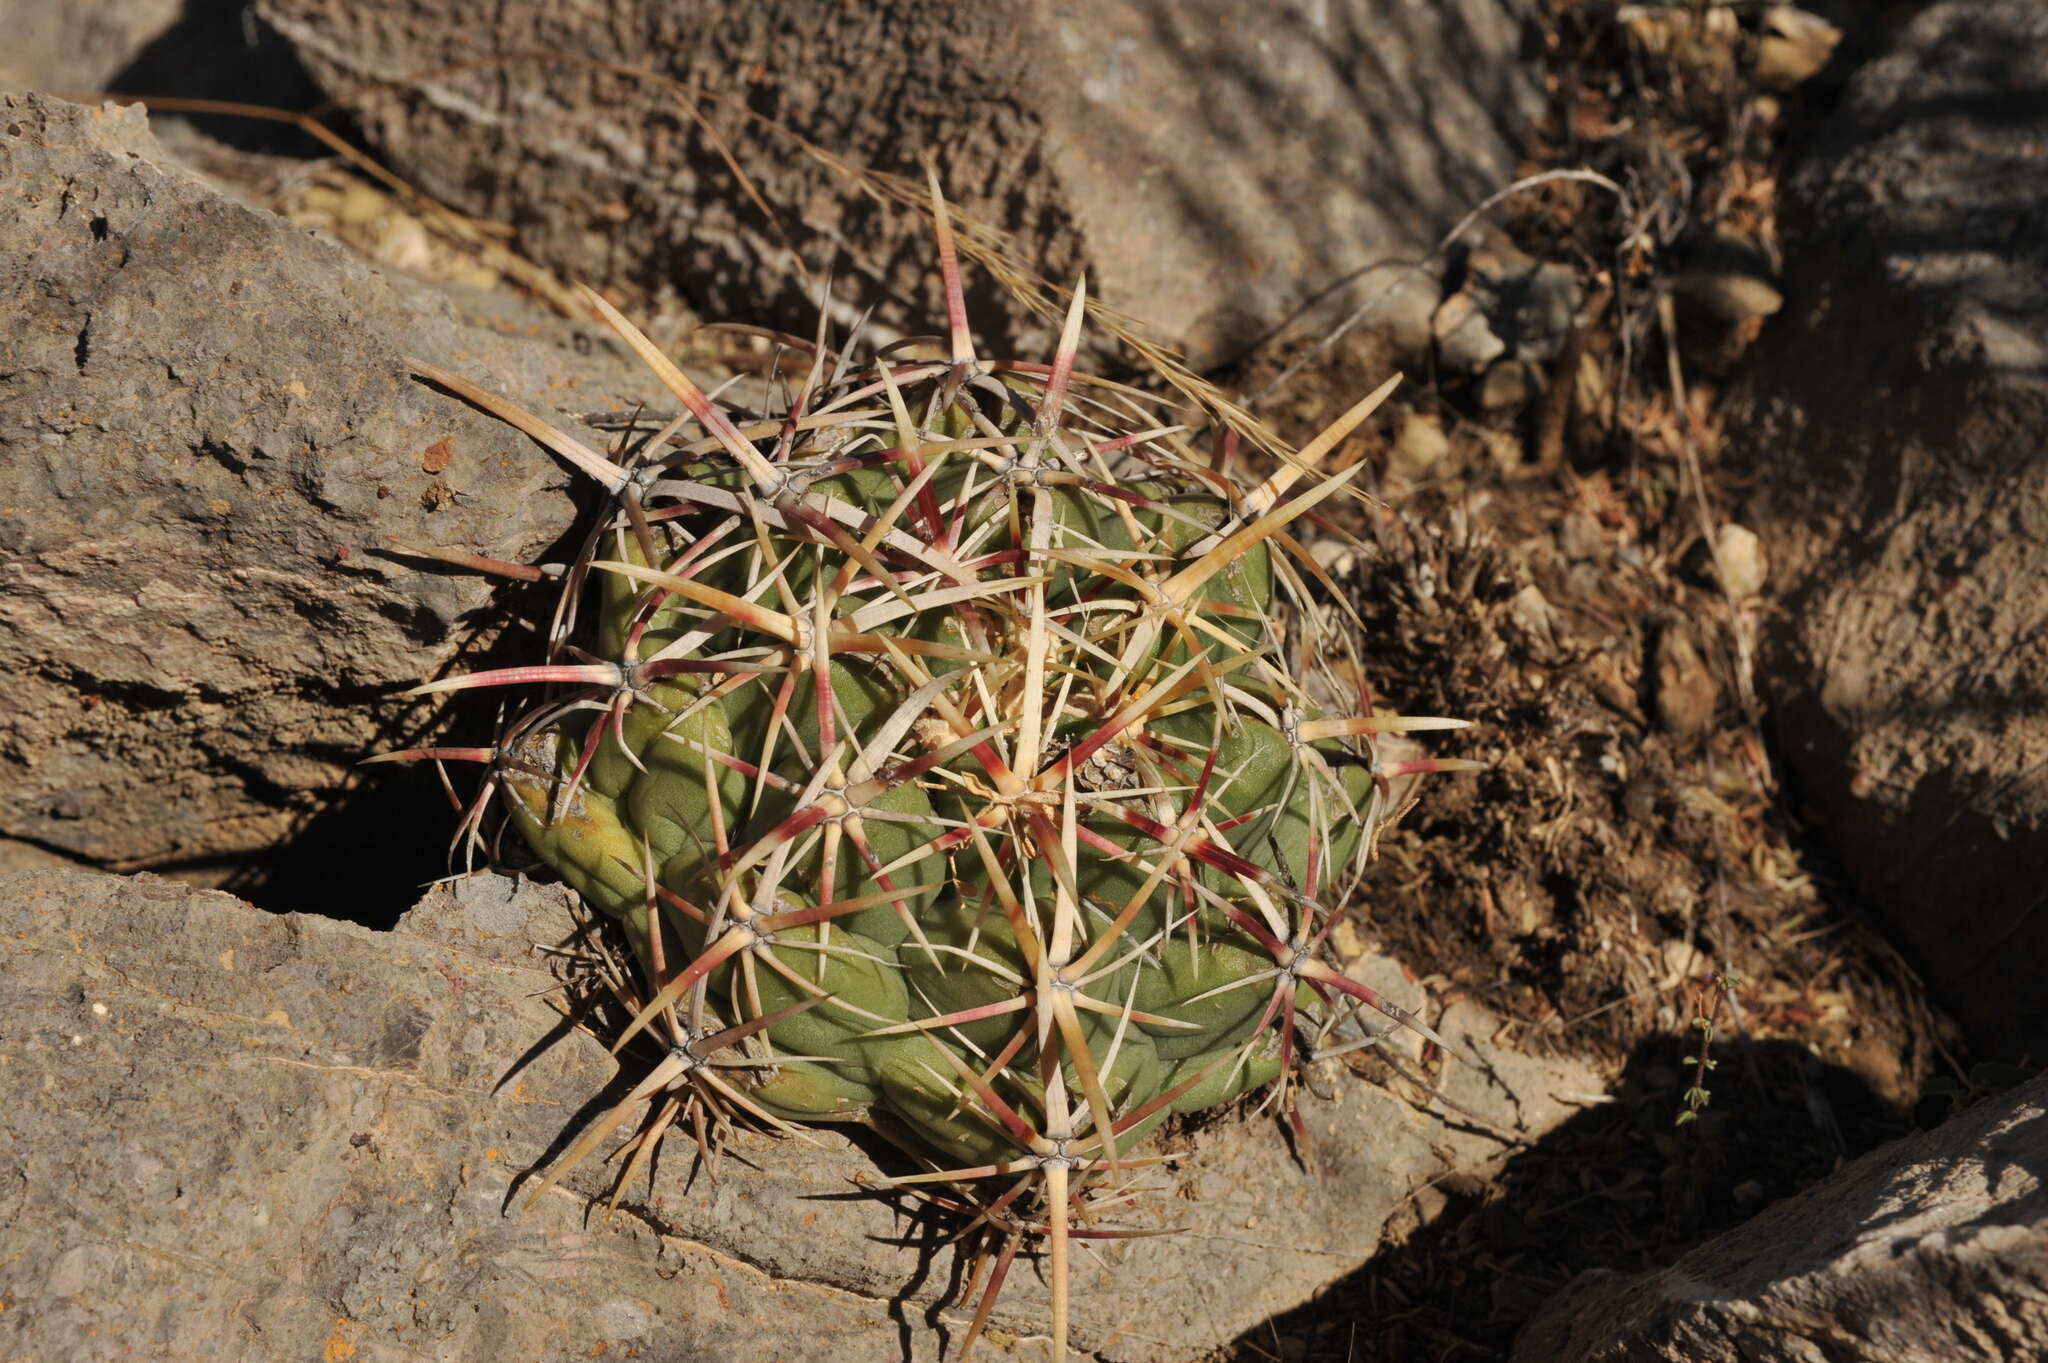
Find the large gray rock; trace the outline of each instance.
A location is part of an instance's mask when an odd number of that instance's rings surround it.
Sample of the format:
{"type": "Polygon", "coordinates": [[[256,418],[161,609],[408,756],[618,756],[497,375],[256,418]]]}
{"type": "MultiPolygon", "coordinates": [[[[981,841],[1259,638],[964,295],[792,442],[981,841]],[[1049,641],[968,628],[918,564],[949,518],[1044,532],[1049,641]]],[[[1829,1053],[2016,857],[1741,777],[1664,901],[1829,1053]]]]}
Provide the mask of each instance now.
{"type": "Polygon", "coordinates": [[[1725,425],[1762,491],[1747,520],[1760,531],[1782,589],[1767,629],[1765,663],[1781,748],[1823,839],[1984,1054],[2003,1059],[2048,1055],[2048,993],[2040,985],[2048,955],[2048,712],[2042,694],[2048,671],[2048,182],[2041,156],[2048,139],[2048,11],[2034,0],[1961,0],[1932,7],[1901,34],[1894,51],[1857,74],[1834,121],[1790,178],[1787,300],[1725,425]]]}
{"type": "MultiPolygon", "coordinates": [[[[611,1172],[591,1164],[525,1214],[503,1214],[514,1180],[547,1152],[613,1070],[597,1040],[573,1031],[512,1072],[560,1020],[543,996],[554,981],[527,952],[571,930],[562,892],[485,874],[436,889],[389,935],[306,915],[271,916],[222,893],[71,870],[0,875],[0,1184],[1,1356],[45,1361],[353,1359],[359,1363],[605,1357],[871,1360],[936,1357],[943,1335],[933,1324],[956,1265],[934,1231],[852,1186],[874,1161],[835,1131],[786,1142],[742,1134],[712,1180],[675,1144],[612,1220],[584,1212],[611,1172]]],[[[1433,1178],[1498,1156],[1501,1142],[1444,1124],[1338,1070],[1332,1100],[1304,1099],[1316,1167],[1298,1164],[1272,1120],[1225,1116],[1179,1147],[1192,1152],[1131,1209],[1126,1224],[1183,1231],[1076,1256],[1076,1336],[1097,1358],[1123,1360],[1191,1359],[1310,1295],[1372,1254],[1385,1219],[1433,1178]]],[[[1505,1058],[1458,1078],[1458,1100],[1540,1134],[1567,1112],[1552,1094],[1592,1088],[1591,1075],[1505,1058]]],[[[1047,1295],[1034,1265],[1020,1262],[1009,1281],[988,1350],[1041,1358],[1047,1295]]],[[[1500,1023],[1468,1005],[1441,1022],[1456,1043],[1481,1046],[1500,1023]]]]}
{"type": "Polygon", "coordinates": [[[1583,1275],[1548,1303],[1517,1339],[1513,1363],[2003,1363],[2048,1357],[2048,1076],[1995,1100],[1985,1101],[1938,1128],[1888,1145],[1652,1275],[1623,1275],[1603,1270],[1583,1275]]]}
{"type": "Polygon", "coordinates": [[[0,836],[114,867],[220,864],[273,844],[331,800],[357,758],[393,738],[397,710],[378,699],[445,666],[466,643],[490,594],[486,583],[379,556],[387,533],[517,559],[539,552],[570,524],[566,472],[502,425],[411,379],[406,355],[449,363],[526,402],[587,411],[647,392],[637,367],[568,325],[471,326],[445,296],[377,273],[333,245],[226,198],[161,154],[140,111],[82,107],[32,95],[0,97],[0,311],[8,319],[0,360],[0,669],[10,680],[0,719],[0,836]]]}
{"type": "Polygon", "coordinates": [[[260,0],[260,11],[337,97],[375,88],[358,112],[383,154],[432,193],[473,213],[516,224],[522,248],[567,272],[676,294],[709,316],[757,320],[770,305],[807,330],[812,306],[780,245],[792,241],[815,269],[829,265],[890,323],[930,331],[939,295],[927,228],[916,217],[879,206],[839,174],[726,103],[702,106],[721,138],[708,139],[664,88],[589,65],[614,62],[747,106],[856,165],[922,178],[918,157],[935,152],[950,195],[1017,237],[1017,257],[1064,286],[1086,262],[1096,293],[1208,363],[1248,343],[1350,273],[1393,255],[1411,256],[1514,172],[1524,125],[1541,107],[1536,65],[1523,57],[1526,0],[1279,0],[1250,8],[1234,0],[1110,0],[1083,6],[1042,0],[996,6],[905,0],[853,6],[812,0],[628,0],[596,10],[520,0],[497,6],[487,33],[465,5],[260,0]],[[728,147],[775,215],[764,221],[724,159],[728,147]]]}

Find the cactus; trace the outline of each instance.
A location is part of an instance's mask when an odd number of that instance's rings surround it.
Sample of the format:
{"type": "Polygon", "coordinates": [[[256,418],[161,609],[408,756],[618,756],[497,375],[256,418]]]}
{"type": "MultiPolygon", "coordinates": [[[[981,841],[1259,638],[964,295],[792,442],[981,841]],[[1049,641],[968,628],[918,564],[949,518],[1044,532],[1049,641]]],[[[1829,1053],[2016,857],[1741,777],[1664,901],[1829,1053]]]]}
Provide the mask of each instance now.
{"type": "Polygon", "coordinates": [[[1323,960],[1321,945],[1406,777],[1473,764],[1383,752],[1377,736],[1459,725],[1375,712],[1360,675],[1346,605],[1289,528],[1351,482],[1315,468],[1386,394],[1382,387],[1258,485],[1245,489],[1151,415],[1144,394],[1074,373],[1086,288],[1077,286],[1051,363],[991,363],[973,353],[945,208],[932,185],[950,324],[945,358],[852,357],[794,339],[809,369],[779,415],[748,414],[709,397],[596,293],[583,298],[678,398],[677,420],[611,458],[452,373],[416,360],[416,373],[515,426],[600,484],[607,507],[571,565],[544,663],[433,682],[422,693],[524,683],[549,690],[490,750],[416,749],[390,757],[486,761],[490,779],[462,825],[472,837],[493,793],[542,860],[622,929],[636,959],[610,977],[634,1010],[619,1046],[649,1031],[664,1045],[659,1064],[557,1164],[552,1180],[651,1103],[620,1187],[685,1115],[701,1144],[736,1116],[765,1127],[862,1120],[884,1131],[922,1165],[887,1186],[944,1185],[987,1233],[971,1348],[1019,1245],[1042,1236],[1050,1265],[1055,1354],[1065,1349],[1070,1241],[1102,1235],[1088,1197],[1106,1172],[1158,1160],[1140,1149],[1151,1128],[1276,1082],[1282,1108],[1298,1039],[1362,1003],[1426,1033],[1427,1028],[1323,960]]]}

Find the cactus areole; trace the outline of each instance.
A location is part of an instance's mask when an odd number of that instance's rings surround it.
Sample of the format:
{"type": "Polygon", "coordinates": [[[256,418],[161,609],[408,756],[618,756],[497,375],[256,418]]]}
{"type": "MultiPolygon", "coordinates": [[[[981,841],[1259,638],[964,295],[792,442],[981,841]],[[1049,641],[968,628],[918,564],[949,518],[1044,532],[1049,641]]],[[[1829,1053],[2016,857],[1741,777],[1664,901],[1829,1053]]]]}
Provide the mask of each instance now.
{"type": "Polygon", "coordinates": [[[677,420],[609,457],[436,365],[414,362],[419,375],[513,424],[602,485],[607,506],[565,579],[548,658],[537,665],[437,682],[422,690],[533,683],[542,697],[485,753],[418,749],[395,758],[473,756],[530,846],[633,944],[637,1013],[620,1045],[644,1031],[668,1049],[627,1100],[583,1136],[566,1167],[638,1112],[647,1114],[629,1177],[674,1121],[712,1125],[871,1122],[919,1160],[925,1171],[884,1183],[946,1185],[1001,1245],[973,1334],[1021,1241],[1043,1239],[1052,1272],[1055,1347],[1064,1348],[1069,1241],[1106,1233],[1088,1202],[1105,1171],[1140,1163],[1154,1126],[1281,1081],[1304,1041],[1360,1005],[1420,1025],[1327,963],[1320,949],[1406,776],[1470,764],[1383,752],[1379,736],[1457,724],[1374,713],[1346,607],[1301,545],[1302,519],[1348,484],[1315,468],[1386,392],[1373,395],[1262,481],[1243,484],[1155,417],[1150,398],[1073,372],[1084,288],[1049,364],[988,362],[972,353],[948,232],[939,244],[951,312],[950,355],[857,357],[808,344],[806,373],[773,412],[711,399],[595,293],[586,299],[676,395],[677,420]]]}

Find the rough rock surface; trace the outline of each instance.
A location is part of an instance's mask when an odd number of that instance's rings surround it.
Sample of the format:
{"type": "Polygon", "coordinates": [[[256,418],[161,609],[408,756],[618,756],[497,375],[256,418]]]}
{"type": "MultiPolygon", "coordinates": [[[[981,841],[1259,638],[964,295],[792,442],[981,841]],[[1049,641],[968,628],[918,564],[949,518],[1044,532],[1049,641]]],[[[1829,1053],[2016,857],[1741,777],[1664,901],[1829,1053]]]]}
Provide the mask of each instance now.
{"type": "Polygon", "coordinates": [[[399,709],[375,702],[453,658],[490,593],[482,581],[380,556],[386,534],[518,559],[545,547],[569,525],[568,474],[499,423],[408,377],[405,356],[431,358],[540,408],[603,409],[647,391],[635,365],[573,326],[471,326],[447,297],[373,271],[331,244],[223,197],[161,154],[139,110],[93,109],[34,95],[0,97],[0,310],[9,320],[0,359],[0,668],[11,680],[0,718],[0,837],[118,868],[214,863],[274,844],[330,799],[356,759],[390,738],[399,709]]]}
{"type": "Polygon", "coordinates": [[[2048,599],[2048,179],[2041,174],[2048,119],[2048,10],[2033,0],[1957,0],[1930,8],[1900,34],[1894,51],[1859,72],[1834,120],[1792,178],[1787,308],[1765,333],[1748,385],[1725,424],[1763,491],[1753,509],[1778,592],[1765,657],[1781,748],[1825,841],[1986,1056],[2048,1055],[2048,993],[2039,986],[2048,937],[2048,599]]]}
{"type": "MultiPolygon", "coordinates": [[[[502,1214],[513,1184],[568,1128],[612,1068],[596,1040],[573,1031],[506,1078],[559,1020],[543,996],[551,981],[527,945],[561,941],[571,929],[562,892],[488,874],[438,887],[389,935],[306,915],[271,916],[222,893],[67,869],[0,876],[0,1175],[0,1356],[65,1361],[133,1354],[166,1362],[323,1357],[381,1361],[604,1357],[871,1360],[936,1357],[938,1299],[959,1280],[933,1228],[850,1186],[874,1159],[833,1131],[799,1144],[743,1135],[716,1179],[693,1174],[679,1143],[611,1221],[583,1210],[609,1172],[590,1166],[523,1216],[502,1214]]],[[[1499,1154],[1499,1140],[1432,1118],[1340,1071],[1323,1077],[1334,1100],[1303,1099],[1318,1158],[1312,1173],[1293,1160],[1273,1120],[1226,1117],[1211,1124],[1130,1222],[1186,1229],[1076,1259],[1077,1340],[1103,1360],[1187,1359],[1309,1295],[1371,1254],[1385,1218],[1430,1179],[1499,1154]]],[[[1520,1065],[1460,1078],[1456,1099],[1544,1131],[1565,1113],[1551,1093],[1593,1086],[1588,1074],[1520,1065]]],[[[1013,1271],[990,1348],[1036,1358],[1046,1292],[1032,1266],[1013,1271]]],[[[1498,1022],[1469,1007],[1441,1021],[1456,1043],[1481,1046],[1498,1022]]]]}
{"type": "Polygon", "coordinates": [[[1937,1128],[1872,1152],[1817,1187],[1788,1199],[1657,1273],[1633,1276],[1603,1271],[1585,1274],[1548,1303],[1517,1339],[1513,1363],[2002,1363],[2048,1356],[2048,1076],[1999,1098],[1982,1102],[1937,1128]]]}
{"type": "Polygon", "coordinates": [[[792,241],[814,268],[832,267],[890,322],[928,331],[939,298],[926,227],[911,216],[882,210],[842,177],[728,105],[706,104],[708,117],[777,216],[761,218],[723,157],[672,97],[653,85],[575,63],[588,58],[665,76],[765,115],[855,164],[920,177],[919,156],[935,151],[950,195],[1019,237],[1018,257],[1065,285],[1085,260],[1095,292],[1208,363],[1250,342],[1347,275],[1393,255],[1411,256],[1513,173],[1522,127],[1540,106],[1532,65],[1523,59],[1523,0],[1286,0],[1247,10],[1233,0],[1119,0],[975,6],[920,0],[848,6],[805,1],[631,0],[596,11],[522,0],[498,7],[487,31],[464,4],[262,0],[257,7],[336,97],[375,87],[359,113],[383,154],[431,192],[476,214],[517,224],[521,247],[565,272],[678,292],[707,316],[756,318],[771,300],[807,331],[814,298],[801,294],[778,240],[792,241]]]}

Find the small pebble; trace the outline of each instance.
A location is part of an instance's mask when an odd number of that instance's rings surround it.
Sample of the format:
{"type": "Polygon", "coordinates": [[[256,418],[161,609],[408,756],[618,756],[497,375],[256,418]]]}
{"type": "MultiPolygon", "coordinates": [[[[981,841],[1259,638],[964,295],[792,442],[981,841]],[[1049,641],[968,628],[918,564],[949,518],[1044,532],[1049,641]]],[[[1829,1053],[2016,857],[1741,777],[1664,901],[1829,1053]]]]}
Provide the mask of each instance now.
{"type": "Polygon", "coordinates": [[[1439,421],[1432,416],[1411,412],[1404,418],[1389,455],[1387,474],[1390,482],[1412,486],[1425,480],[1450,452],[1451,444],[1439,421]]]}
{"type": "Polygon", "coordinates": [[[1712,674],[1685,629],[1672,624],[1661,631],[1655,653],[1656,709],[1666,728],[1680,737],[1694,737],[1709,728],[1719,703],[1718,689],[1712,674]]]}
{"type": "Polygon", "coordinates": [[[1606,537],[1597,517],[1582,511],[1569,513],[1563,520],[1559,540],[1564,553],[1572,560],[1591,560],[1602,556],[1606,546],[1606,537]]]}
{"type": "Polygon", "coordinates": [[[1731,595],[1739,601],[1758,594],[1766,580],[1767,565],[1759,537],[1746,528],[1731,522],[1721,526],[1715,540],[1715,557],[1722,584],[1731,595]]]}
{"type": "Polygon", "coordinates": [[[1478,399],[1481,406],[1490,411],[1505,411],[1518,409],[1527,404],[1538,388],[1532,367],[1520,360],[1504,359],[1493,364],[1487,371],[1480,385],[1478,399]]]}
{"type": "Polygon", "coordinates": [[[1493,330],[1481,306],[1469,292],[1461,291],[1446,298],[1437,310],[1432,323],[1440,360],[1447,369],[1476,372],[1504,353],[1507,345],[1493,330]]]}

